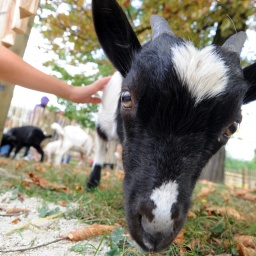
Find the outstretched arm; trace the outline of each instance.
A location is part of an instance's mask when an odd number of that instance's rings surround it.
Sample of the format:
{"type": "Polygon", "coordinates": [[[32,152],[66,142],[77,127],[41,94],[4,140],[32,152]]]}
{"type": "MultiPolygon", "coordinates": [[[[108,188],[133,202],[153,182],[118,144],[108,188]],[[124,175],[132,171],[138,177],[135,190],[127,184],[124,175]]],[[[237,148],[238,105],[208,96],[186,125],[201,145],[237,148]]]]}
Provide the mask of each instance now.
{"type": "Polygon", "coordinates": [[[93,97],[93,95],[104,88],[105,84],[109,81],[110,77],[106,77],[98,80],[90,85],[83,87],[78,87],[70,85],[64,82],[46,74],[36,69],[24,61],[18,56],[14,53],[4,47],[0,45],[0,79],[10,83],[15,84],[31,89],[43,92],[50,93],[74,102],[79,103],[99,103],[101,102],[100,98],[93,97]]]}

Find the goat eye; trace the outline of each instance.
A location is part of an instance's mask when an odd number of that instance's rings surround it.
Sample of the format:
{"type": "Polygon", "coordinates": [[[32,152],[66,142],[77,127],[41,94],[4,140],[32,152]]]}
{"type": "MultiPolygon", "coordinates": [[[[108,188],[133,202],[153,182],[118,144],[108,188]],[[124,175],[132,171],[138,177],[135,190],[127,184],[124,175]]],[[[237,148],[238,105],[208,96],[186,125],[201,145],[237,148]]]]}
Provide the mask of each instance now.
{"type": "Polygon", "coordinates": [[[229,138],[236,132],[238,127],[238,123],[237,122],[233,122],[232,124],[228,126],[224,132],[224,136],[228,138],[229,138]]]}
{"type": "Polygon", "coordinates": [[[125,91],[121,93],[121,103],[123,108],[131,108],[132,106],[132,102],[130,92],[126,91],[125,91]]]}

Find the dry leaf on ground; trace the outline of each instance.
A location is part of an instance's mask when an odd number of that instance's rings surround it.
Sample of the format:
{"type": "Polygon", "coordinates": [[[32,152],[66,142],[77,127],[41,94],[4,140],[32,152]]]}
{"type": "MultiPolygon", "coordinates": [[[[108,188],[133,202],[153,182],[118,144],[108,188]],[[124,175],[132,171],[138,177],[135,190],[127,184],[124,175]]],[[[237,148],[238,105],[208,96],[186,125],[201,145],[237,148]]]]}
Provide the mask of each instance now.
{"type": "Polygon", "coordinates": [[[5,159],[0,158],[0,166],[3,165],[1,166],[8,165],[8,161],[5,159]]]}
{"type": "Polygon", "coordinates": [[[234,237],[237,243],[237,249],[240,255],[243,256],[256,256],[256,237],[245,235],[235,235],[234,237]]]}
{"type": "Polygon", "coordinates": [[[183,228],[178,234],[173,242],[173,243],[178,244],[184,244],[185,243],[184,230],[183,228]]]}
{"type": "Polygon", "coordinates": [[[22,220],[20,218],[16,218],[10,222],[13,224],[16,224],[20,222],[22,220]]]}
{"type": "Polygon", "coordinates": [[[244,189],[239,189],[235,191],[234,194],[235,196],[240,197],[244,196],[247,192],[248,194],[248,190],[244,189]]]}
{"type": "Polygon", "coordinates": [[[35,166],[34,167],[35,171],[43,173],[47,172],[47,171],[41,164],[37,163],[33,165],[35,166]]]}
{"type": "Polygon", "coordinates": [[[202,179],[204,180],[199,180],[199,183],[206,185],[210,186],[208,187],[214,186],[218,185],[217,184],[213,182],[206,180],[202,179]]]}
{"type": "Polygon", "coordinates": [[[75,191],[79,192],[83,192],[84,190],[85,189],[81,186],[83,185],[77,184],[75,184],[75,191]]]}
{"type": "Polygon", "coordinates": [[[6,213],[10,214],[13,213],[23,213],[31,211],[29,209],[21,208],[12,208],[7,210],[6,209],[6,213]]]}
{"type": "Polygon", "coordinates": [[[190,249],[195,250],[198,248],[204,248],[204,244],[203,246],[201,239],[197,238],[192,240],[191,241],[188,245],[187,245],[190,249]]]}
{"type": "Polygon", "coordinates": [[[19,200],[19,201],[24,202],[24,198],[22,194],[20,193],[19,192],[17,196],[19,200]]]}
{"type": "Polygon", "coordinates": [[[71,191],[69,188],[63,185],[61,185],[49,182],[48,180],[34,173],[30,172],[28,172],[28,174],[30,178],[33,182],[35,184],[42,187],[43,188],[48,188],[54,190],[62,190],[68,193],[72,192],[71,191]]]}
{"type": "Polygon", "coordinates": [[[242,197],[242,198],[246,200],[250,200],[251,201],[256,202],[256,195],[255,195],[248,193],[246,194],[242,197]]]}
{"type": "Polygon", "coordinates": [[[194,212],[190,211],[189,211],[187,215],[187,218],[196,218],[196,214],[194,212]]]}
{"type": "Polygon", "coordinates": [[[25,166],[25,162],[23,161],[18,161],[16,164],[15,168],[16,170],[19,169],[23,168],[25,166]]]}
{"type": "Polygon", "coordinates": [[[236,220],[241,219],[241,216],[239,212],[232,208],[228,207],[222,207],[214,206],[212,207],[207,207],[206,209],[206,213],[207,211],[208,215],[214,215],[214,213],[220,214],[222,216],[226,216],[236,219],[236,220]]]}
{"type": "Polygon", "coordinates": [[[196,198],[206,197],[207,196],[211,193],[215,191],[215,189],[211,187],[202,187],[200,192],[196,195],[196,198]]]}
{"type": "Polygon", "coordinates": [[[249,193],[249,191],[245,189],[240,189],[236,191],[232,194],[236,197],[243,199],[252,201],[256,202],[256,195],[249,193]]]}
{"type": "Polygon", "coordinates": [[[67,202],[63,201],[58,201],[58,204],[63,207],[67,207],[67,202]]]}
{"type": "Polygon", "coordinates": [[[49,162],[44,162],[44,165],[48,167],[52,167],[53,165],[53,163],[49,162]]]}
{"type": "Polygon", "coordinates": [[[109,179],[111,175],[110,176],[110,171],[105,171],[103,176],[102,179],[104,179],[108,180],[109,179]]]}
{"type": "Polygon", "coordinates": [[[60,236],[63,238],[67,238],[71,240],[72,241],[79,241],[83,240],[96,236],[112,232],[116,227],[117,226],[102,225],[96,224],[92,224],[94,225],[83,227],[85,228],[81,228],[67,234],[60,236]]]}
{"type": "Polygon", "coordinates": [[[120,180],[123,180],[125,175],[124,172],[125,171],[118,171],[116,175],[118,176],[116,177],[120,180]]]}

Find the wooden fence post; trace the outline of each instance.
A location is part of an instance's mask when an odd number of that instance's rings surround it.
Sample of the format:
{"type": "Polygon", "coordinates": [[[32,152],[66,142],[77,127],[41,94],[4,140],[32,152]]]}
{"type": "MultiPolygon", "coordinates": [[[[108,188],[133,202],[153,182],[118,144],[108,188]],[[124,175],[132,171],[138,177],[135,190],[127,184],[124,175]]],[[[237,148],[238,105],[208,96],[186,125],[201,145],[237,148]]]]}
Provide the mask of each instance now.
{"type": "MultiPolygon", "coordinates": [[[[19,34],[14,33],[16,32],[12,30],[13,20],[18,20],[15,22],[18,22],[20,18],[20,12],[15,13],[15,9],[17,9],[17,5],[21,5],[22,3],[26,2],[25,7],[29,7],[37,2],[37,6],[33,6],[35,11],[38,7],[39,1],[33,0],[20,1],[20,0],[10,0],[6,1],[0,1],[0,22],[1,26],[0,33],[0,40],[1,44],[7,47],[11,47],[9,49],[21,57],[23,57],[29,36],[34,20],[34,15],[28,18],[27,23],[27,28],[19,34]]],[[[5,82],[0,80],[0,140],[1,140],[6,119],[12,98],[13,95],[14,85],[5,82]]],[[[24,24],[21,19],[21,24],[24,24]]]]}
{"type": "Polygon", "coordinates": [[[242,188],[245,188],[246,180],[245,182],[246,178],[246,170],[244,167],[242,170],[242,188]]]}

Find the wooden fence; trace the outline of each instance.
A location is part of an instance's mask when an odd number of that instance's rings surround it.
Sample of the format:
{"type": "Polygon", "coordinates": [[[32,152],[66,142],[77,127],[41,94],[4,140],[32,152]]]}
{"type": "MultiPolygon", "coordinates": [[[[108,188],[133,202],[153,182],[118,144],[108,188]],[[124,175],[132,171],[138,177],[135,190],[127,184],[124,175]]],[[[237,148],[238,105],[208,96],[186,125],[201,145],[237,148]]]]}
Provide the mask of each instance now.
{"type": "Polygon", "coordinates": [[[252,189],[255,189],[256,187],[256,170],[251,170],[244,169],[240,170],[226,170],[225,173],[225,184],[227,185],[231,185],[237,187],[252,189]]]}
{"type": "MultiPolygon", "coordinates": [[[[16,106],[11,105],[9,110],[7,119],[5,124],[5,128],[4,130],[6,131],[13,127],[17,127],[21,126],[28,125],[30,115],[33,110],[16,106]]],[[[58,137],[53,134],[53,130],[51,128],[51,124],[54,122],[58,122],[63,128],[67,125],[71,124],[71,122],[68,118],[63,115],[64,113],[60,111],[54,112],[54,111],[48,113],[47,124],[46,122],[45,127],[41,127],[46,134],[52,134],[54,135],[52,139],[52,140],[56,140],[58,137]]],[[[115,153],[117,144],[116,142],[113,142],[109,143],[105,158],[105,163],[112,164],[116,165],[116,160],[115,153]]],[[[94,130],[85,129],[86,132],[90,134],[93,140],[93,144],[94,144],[94,140],[95,134],[94,130]]],[[[76,152],[70,152],[72,156],[78,158],[79,154],[76,152]]],[[[44,147],[49,140],[45,141],[43,141],[42,146],[44,147]]],[[[92,156],[90,157],[93,157],[94,152],[92,152],[92,156]]]]}

